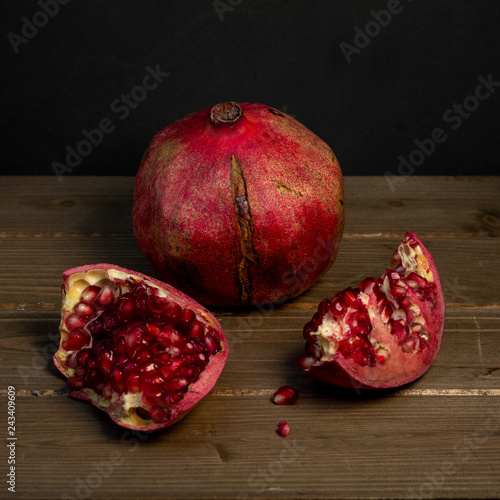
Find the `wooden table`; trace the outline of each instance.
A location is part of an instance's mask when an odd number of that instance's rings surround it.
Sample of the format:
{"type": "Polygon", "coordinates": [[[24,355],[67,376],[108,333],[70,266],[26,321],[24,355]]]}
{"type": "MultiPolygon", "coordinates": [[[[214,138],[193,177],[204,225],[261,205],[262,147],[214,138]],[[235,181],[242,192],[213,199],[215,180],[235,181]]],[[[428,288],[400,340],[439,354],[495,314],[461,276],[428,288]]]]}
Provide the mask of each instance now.
{"type": "MultiPolygon", "coordinates": [[[[60,182],[54,177],[3,177],[0,181],[1,226],[0,233],[1,396],[4,425],[3,438],[7,439],[8,387],[15,387],[15,479],[17,498],[35,499],[240,498],[499,498],[500,490],[500,177],[401,177],[395,185],[383,177],[346,177],[346,228],[338,258],[332,270],[303,295],[266,313],[211,308],[230,336],[231,355],[223,373],[211,394],[187,417],[169,429],[150,435],[134,434],[114,424],[107,416],[87,403],[68,398],[65,381],[50,361],[58,343],[61,273],[68,268],[89,263],[110,262],[154,276],[158,275],[141,253],[133,237],[131,215],[134,178],[100,178],[64,176],[60,182]],[[447,306],[445,332],[441,351],[433,367],[414,384],[395,390],[369,393],[337,389],[312,380],[294,367],[294,359],[303,352],[302,327],[315,311],[320,300],[368,275],[380,276],[406,230],[416,231],[433,255],[441,275],[447,306]],[[297,406],[279,407],[269,401],[275,388],[290,383],[301,391],[297,406]],[[292,431],[286,439],[275,434],[278,421],[287,419],[292,431]]],[[[9,449],[4,447],[0,498],[16,498],[7,491],[9,449]]]]}

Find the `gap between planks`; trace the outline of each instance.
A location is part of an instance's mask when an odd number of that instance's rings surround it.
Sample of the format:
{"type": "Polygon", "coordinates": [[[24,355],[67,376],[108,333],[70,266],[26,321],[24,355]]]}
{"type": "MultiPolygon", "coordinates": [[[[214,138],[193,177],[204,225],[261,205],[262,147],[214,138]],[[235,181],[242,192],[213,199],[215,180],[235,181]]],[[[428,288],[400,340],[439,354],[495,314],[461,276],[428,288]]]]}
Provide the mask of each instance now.
{"type": "MultiPolygon", "coordinates": [[[[134,237],[134,232],[129,232],[120,233],[116,232],[105,233],[93,232],[88,233],[78,232],[22,232],[18,231],[14,232],[5,232],[0,232],[0,238],[63,238],[67,237],[80,238],[106,238],[111,237],[113,238],[134,237]]],[[[492,237],[487,231],[480,232],[420,232],[418,237],[423,238],[477,238],[492,237]]],[[[402,232],[355,233],[344,232],[342,238],[388,238],[401,240],[402,232]]]]}
{"type": "MultiPolygon", "coordinates": [[[[500,397],[500,389],[462,389],[458,388],[436,389],[416,389],[408,388],[406,389],[401,389],[391,395],[397,397],[409,397],[456,396],[462,397],[465,396],[476,396],[500,397]]],[[[211,391],[210,395],[216,397],[241,397],[272,396],[276,390],[266,389],[254,390],[250,389],[246,390],[233,389],[221,390],[215,389],[211,391]]],[[[16,396],[27,397],[25,396],[48,397],[69,396],[68,390],[52,390],[22,390],[16,391],[16,396]]],[[[0,397],[7,396],[8,390],[2,389],[0,392],[0,397]]],[[[302,396],[317,396],[317,393],[302,393],[302,396]]]]}

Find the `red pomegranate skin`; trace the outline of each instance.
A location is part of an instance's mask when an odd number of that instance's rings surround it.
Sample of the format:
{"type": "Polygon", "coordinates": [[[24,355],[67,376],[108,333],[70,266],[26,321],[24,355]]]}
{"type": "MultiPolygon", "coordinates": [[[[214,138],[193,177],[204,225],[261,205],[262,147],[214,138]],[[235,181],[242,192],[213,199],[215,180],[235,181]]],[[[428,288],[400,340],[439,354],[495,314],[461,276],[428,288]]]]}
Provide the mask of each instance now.
{"type": "Polygon", "coordinates": [[[284,301],[302,293],[330,268],[336,258],[344,226],[344,201],[342,173],[336,157],[328,145],[295,119],[278,110],[262,104],[250,103],[226,103],[196,112],[170,125],[155,135],[143,157],[136,179],[133,214],[135,236],[144,254],[154,264],[167,281],[204,304],[234,306],[284,301]]]}

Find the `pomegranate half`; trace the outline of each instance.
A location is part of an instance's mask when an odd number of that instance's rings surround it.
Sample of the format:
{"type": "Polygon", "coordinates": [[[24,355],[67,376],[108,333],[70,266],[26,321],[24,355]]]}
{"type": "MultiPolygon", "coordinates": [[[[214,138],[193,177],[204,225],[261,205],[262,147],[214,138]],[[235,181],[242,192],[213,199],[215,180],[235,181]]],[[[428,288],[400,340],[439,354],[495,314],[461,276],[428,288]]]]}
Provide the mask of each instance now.
{"type": "Polygon", "coordinates": [[[227,102],[196,112],[170,125],[155,135],[145,153],[136,177],[133,212],[134,230],[140,248],[167,281],[202,303],[214,305],[247,305],[283,301],[298,295],[310,287],[332,264],[336,257],[344,226],[344,201],[342,173],[336,157],[327,144],[295,119],[278,110],[262,104],[227,102]]]}
{"type": "Polygon", "coordinates": [[[55,366],[67,377],[71,396],[88,401],[108,413],[117,424],[130,429],[148,431],[170,426],[192,409],[213,387],[224,367],[229,351],[225,335],[216,318],[201,305],[171,286],[137,272],[108,264],[96,264],[71,269],[63,273],[62,306],[60,327],[61,339],[59,349],[54,356],[55,366]]]}
{"type": "Polygon", "coordinates": [[[310,322],[305,325],[303,334],[306,340],[306,354],[296,361],[299,368],[317,378],[335,385],[354,388],[386,388],[397,387],[413,381],[422,375],[436,359],[441,343],[444,327],[445,305],[438,272],[430,253],[414,233],[408,232],[394,253],[388,269],[377,279],[365,278],[356,289],[348,288],[336,294],[331,300],[324,299],[310,322]]]}

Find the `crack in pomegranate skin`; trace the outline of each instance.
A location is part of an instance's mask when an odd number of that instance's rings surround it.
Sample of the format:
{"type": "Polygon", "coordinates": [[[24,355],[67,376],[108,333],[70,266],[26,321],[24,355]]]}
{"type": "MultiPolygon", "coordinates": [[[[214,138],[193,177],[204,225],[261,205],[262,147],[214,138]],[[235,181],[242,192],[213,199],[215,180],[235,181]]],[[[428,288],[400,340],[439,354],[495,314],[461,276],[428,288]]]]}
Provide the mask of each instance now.
{"type": "Polygon", "coordinates": [[[71,396],[88,400],[108,413],[118,424],[132,429],[153,430],[171,425],[178,420],[208,393],[221,373],[228,355],[228,347],[224,332],[215,318],[205,308],[171,286],[135,272],[106,264],[71,269],[64,274],[62,318],[60,326],[61,338],[60,347],[54,358],[55,365],[68,379],[71,396]]]}
{"type": "Polygon", "coordinates": [[[232,154],[230,172],[232,195],[234,202],[239,231],[242,257],[241,261],[238,267],[238,275],[241,289],[240,292],[240,300],[242,304],[247,305],[252,302],[252,282],[249,268],[250,264],[258,264],[258,257],[255,251],[253,241],[253,220],[251,207],[249,202],[246,181],[241,166],[236,157],[232,154]]]}
{"type": "Polygon", "coordinates": [[[414,233],[408,232],[391,259],[390,266],[381,277],[375,279],[370,277],[365,278],[356,289],[350,287],[336,294],[331,300],[325,299],[319,304],[318,311],[304,327],[303,335],[306,340],[306,354],[297,360],[297,366],[302,370],[330,383],[347,387],[368,388],[396,387],[410,382],[421,376],[434,361],[439,350],[444,326],[444,300],[437,270],[431,255],[414,233]]]}

